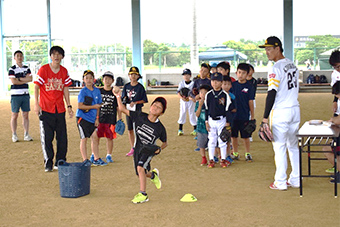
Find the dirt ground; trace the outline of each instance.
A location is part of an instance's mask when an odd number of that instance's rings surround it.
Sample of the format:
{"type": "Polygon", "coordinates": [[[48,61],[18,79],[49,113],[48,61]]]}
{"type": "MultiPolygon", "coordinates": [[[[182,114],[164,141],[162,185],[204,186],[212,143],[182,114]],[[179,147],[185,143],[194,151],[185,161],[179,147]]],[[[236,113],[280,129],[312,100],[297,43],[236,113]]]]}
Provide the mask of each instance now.
{"type": "MultiPolygon", "coordinates": [[[[105,167],[91,167],[91,191],[89,195],[78,198],[61,198],[59,190],[58,172],[44,173],[43,158],[40,142],[38,117],[32,111],[30,115],[30,134],[34,138],[34,142],[24,142],[12,143],[10,125],[10,105],[8,96],[0,101],[0,116],[2,125],[0,156],[2,160],[0,166],[0,226],[167,226],[340,226],[340,199],[333,196],[333,185],[329,183],[329,178],[308,178],[303,180],[304,196],[300,198],[298,189],[289,189],[285,191],[270,190],[268,186],[273,180],[275,169],[271,144],[263,142],[255,135],[251,147],[254,163],[246,163],[243,158],[225,170],[219,167],[212,169],[200,166],[200,154],[194,151],[195,145],[194,137],[189,135],[192,129],[188,121],[184,126],[184,136],[177,136],[179,108],[179,102],[176,95],[164,95],[168,101],[168,108],[161,120],[167,129],[169,146],[153,159],[152,166],[159,169],[163,187],[158,191],[151,182],[146,183],[150,201],[143,204],[132,204],[131,200],[140,188],[134,172],[132,157],[125,156],[129,149],[127,133],[115,139],[113,158],[115,162],[105,167]],[[180,198],[187,193],[193,193],[199,200],[194,203],[181,203],[180,198]]],[[[312,119],[328,120],[331,115],[332,94],[300,94],[301,114],[301,122],[312,119]]],[[[80,162],[79,137],[75,119],[67,119],[69,146],[67,158],[69,162],[80,162]]],[[[257,94],[256,118],[259,122],[263,113],[265,98],[265,94],[257,94]]],[[[331,166],[325,161],[313,161],[313,174],[325,174],[324,170],[331,166]]],[[[18,124],[19,139],[23,139],[21,115],[18,124]]],[[[101,140],[100,155],[105,158],[105,141],[101,140]]],[[[73,107],[77,106],[77,99],[73,95],[72,100],[73,107]]],[[[157,96],[149,94],[148,99],[151,101],[157,96]]],[[[239,151],[243,154],[243,146],[241,142],[239,151]]],[[[143,110],[148,111],[149,104],[143,110]]],[[[33,109],[33,98],[30,105],[33,109]]]]}

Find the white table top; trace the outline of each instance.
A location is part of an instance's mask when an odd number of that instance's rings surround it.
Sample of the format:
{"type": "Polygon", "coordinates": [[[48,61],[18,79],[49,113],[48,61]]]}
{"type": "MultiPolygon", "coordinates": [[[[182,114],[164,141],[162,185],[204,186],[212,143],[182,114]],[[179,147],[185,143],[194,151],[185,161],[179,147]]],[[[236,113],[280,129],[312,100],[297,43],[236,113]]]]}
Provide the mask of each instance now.
{"type": "Polygon", "coordinates": [[[320,125],[310,125],[308,121],[303,124],[303,125],[299,130],[297,136],[300,137],[338,137],[340,132],[340,130],[339,126],[333,125],[329,122],[325,121],[320,125]]]}

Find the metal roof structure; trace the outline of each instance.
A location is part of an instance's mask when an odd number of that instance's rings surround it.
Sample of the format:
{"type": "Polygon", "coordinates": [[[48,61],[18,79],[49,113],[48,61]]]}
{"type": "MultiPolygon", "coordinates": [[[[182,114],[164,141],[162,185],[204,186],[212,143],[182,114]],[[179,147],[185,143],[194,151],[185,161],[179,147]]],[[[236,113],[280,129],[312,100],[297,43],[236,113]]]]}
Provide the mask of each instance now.
{"type": "MultiPolygon", "coordinates": [[[[139,67],[142,74],[143,68],[143,45],[141,37],[141,8],[140,4],[141,0],[131,0],[132,22],[132,61],[133,65],[139,67]]],[[[293,49],[294,51],[293,42],[294,44],[293,35],[293,0],[283,0],[283,9],[284,13],[283,24],[283,40],[285,52],[286,57],[293,60],[293,49]]],[[[4,40],[5,38],[3,31],[3,1],[5,0],[0,0],[0,47],[1,51],[0,60],[2,79],[0,82],[2,85],[0,91],[6,91],[7,89],[5,80],[7,80],[7,71],[5,62],[6,58],[5,44],[4,40]]],[[[47,22],[48,24],[46,34],[40,34],[48,37],[48,48],[52,47],[51,46],[51,29],[52,31],[51,23],[50,4],[51,0],[46,0],[47,10],[47,22]]]]}

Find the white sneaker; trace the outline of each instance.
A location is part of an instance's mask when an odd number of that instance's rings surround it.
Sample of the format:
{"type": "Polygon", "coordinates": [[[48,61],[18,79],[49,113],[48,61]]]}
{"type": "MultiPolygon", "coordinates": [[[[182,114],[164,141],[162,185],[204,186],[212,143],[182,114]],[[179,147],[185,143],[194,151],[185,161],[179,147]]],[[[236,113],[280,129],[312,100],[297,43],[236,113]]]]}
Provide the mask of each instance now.
{"type": "Polygon", "coordinates": [[[13,143],[18,142],[18,138],[16,134],[13,134],[12,137],[12,141],[15,142],[13,143]]]}
{"type": "Polygon", "coordinates": [[[24,135],[24,141],[33,141],[33,139],[30,135],[26,135],[25,137],[24,135]]]}

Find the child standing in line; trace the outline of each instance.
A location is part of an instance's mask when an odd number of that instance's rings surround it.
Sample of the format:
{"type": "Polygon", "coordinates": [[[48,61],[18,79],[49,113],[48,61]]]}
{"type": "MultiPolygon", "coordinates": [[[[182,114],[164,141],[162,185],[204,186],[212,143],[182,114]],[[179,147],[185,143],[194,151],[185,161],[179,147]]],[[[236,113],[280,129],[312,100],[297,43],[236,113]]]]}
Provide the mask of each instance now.
{"type": "Polygon", "coordinates": [[[228,167],[226,160],[226,150],[227,144],[221,140],[219,136],[224,127],[230,128],[230,123],[226,119],[228,109],[231,102],[228,94],[222,88],[222,74],[216,73],[211,76],[211,83],[213,89],[208,92],[205,97],[205,106],[207,111],[206,116],[206,128],[208,132],[208,136],[209,142],[208,141],[209,155],[209,163],[208,168],[213,168],[215,165],[214,158],[215,150],[217,143],[221,153],[221,160],[220,164],[222,168],[228,167]]]}
{"type": "MultiPolygon", "coordinates": [[[[123,104],[125,104],[127,109],[129,110],[141,112],[142,110],[143,105],[148,102],[147,95],[146,97],[146,92],[142,84],[141,84],[137,81],[142,77],[139,72],[138,68],[134,66],[130,68],[129,73],[130,82],[124,85],[122,93],[122,96],[123,104]]],[[[134,135],[132,123],[130,118],[127,114],[126,119],[126,123],[127,123],[129,139],[131,147],[130,151],[125,155],[128,156],[132,156],[134,151],[134,149],[133,145],[135,140],[135,135],[134,135]]]]}
{"type": "Polygon", "coordinates": [[[208,143],[208,132],[206,128],[205,122],[206,116],[206,109],[204,104],[205,100],[205,96],[207,92],[211,90],[211,86],[207,85],[201,85],[199,92],[200,99],[196,102],[195,111],[197,118],[197,129],[196,127],[197,133],[197,145],[199,149],[201,157],[202,157],[201,166],[207,165],[207,161],[205,153],[205,148],[207,147],[208,143]]]}
{"type": "MultiPolygon", "coordinates": [[[[255,73],[254,67],[250,64],[248,64],[250,68],[249,71],[249,72],[247,76],[247,81],[253,86],[254,94],[254,98],[253,102],[254,106],[254,110],[255,112],[256,104],[255,100],[256,96],[257,86],[257,81],[253,76],[254,71],[255,73]]],[[[253,141],[252,136],[249,138],[250,140],[251,143],[253,141]]],[[[250,118],[249,120],[251,120],[250,118]]]]}
{"type": "MultiPolygon", "coordinates": [[[[114,81],[114,76],[112,72],[106,71],[102,77],[103,79],[104,87],[100,88],[101,95],[103,103],[100,109],[99,114],[99,123],[98,127],[93,135],[92,145],[93,149],[97,149],[99,154],[99,142],[100,138],[105,137],[107,142],[106,145],[107,149],[106,162],[108,163],[112,163],[113,140],[116,136],[115,128],[117,120],[117,112],[118,114],[118,119],[121,120],[121,113],[118,109],[117,99],[115,95],[113,94],[112,89],[112,85],[114,81]]],[[[92,163],[94,160],[94,154],[92,154],[90,160],[92,163]]]]}
{"type": "Polygon", "coordinates": [[[247,82],[247,76],[249,72],[249,65],[246,63],[240,63],[237,68],[237,72],[236,73],[238,80],[232,83],[232,91],[236,96],[235,100],[237,108],[236,114],[232,125],[231,134],[234,153],[233,154],[237,159],[239,158],[238,149],[238,134],[240,131],[241,137],[244,141],[245,147],[245,158],[247,162],[252,162],[252,157],[250,153],[250,142],[249,137],[252,136],[243,131],[245,127],[248,123],[250,118],[252,121],[254,118],[254,103],[253,105],[254,95],[253,86],[247,82]]]}
{"type": "MultiPolygon", "coordinates": [[[[93,142],[96,127],[99,125],[99,110],[101,106],[102,100],[100,90],[94,86],[94,73],[90,70],[86,70],[83,75],[83,79],[85,87],[80,90],[78,97],[78,108],[76,114],[77,120],[77,124],[80,136],[80,149],[83,161],[87,159],[87,138],[91,138],[93,142]]],[[[92,164],[96,166],[104,166],[108,164],[99,157],[98,149],[91,149],[94,154],[94,159],[92,164]]]]}
{"type": "Polygon", "coordinates": [[[159,171],[155,168],[151,171],[151,167],[150,165],[151,161],[154,156],[159,154],[167,145],[167,137],[166,130],[162,123],[160,122],[159,117],[165,113],[167,101],[163,97],[159,97],[155,99],[152,103],[150,107],[149,114],[142,112],[138,112],[129,110],[123,105],[119,95],[115,93],[117,98],[120,111],[130,117],[136,132],[136,140],[134,145],[135,149],[134,156],[134,164],[136,173],[139,179],[140,188],[140,192],[136,194],[132,200],[135,204],[147,202],[149,200],[148,196],[146,192],[146,177],[150,178],[155,185],[157,189],[161,189],[161,181],[159,177],[159,171]],[[148,154],[141,152],[143,145],[155,144],[159,138],[162,143],[160,148],[152,154],[148,154]]]}
{"type": "MultiPolygon", "coordinates": [[[[233,123],[233,120],[235,116],[236,112],[235,100],[235,96],[234,94],[230,92],[230,90],[232,86],[231,78],[228,76],[223,76],[222,87],[223,90],[227,92],[230,97],[231,101],[231,103],[229,106],[229,108],[227,114],[227,120],[230,124],[232,127],[233,123]]],[[[232,164],[233,162],[233,160],[231,156],[231,142],[227,142],[227,156],[226,160],[228,165],[232,164]]]]}
{"type": "Polygon", "coordinates": [[[177,93],[180,99],[180,112],[178,122],[179,126],[178,135],[179,136],[183,135],[183,124],[185,124],[186,120],[186,114],[188,111],[190,123],[193,127],[193,131],[189,134],[195,136],[196,136],[196,127],[197,121],[195,113],[195,102],[191,99],[189,99],[189,93],[192,92],[193,87],[195,82],[191,81],[191,70],[189,69],[184,69],[182,75],[183,75],[183,79],[179,84],[178,88],[177,93]],[[181,89],[185,89],[186,87],[189,91],[187,96],[183,95],[181,95],[181,89]]]}
{"type": "Polygon", "coordinates": [[[231,79],[232,82],[237,81],[232,77],[230,77],[230,65],[229,62],[225,61],[223,61],[218,64],[217,65],[217,72],[221,73],[224,76],[229,76],[231,79]]]}

